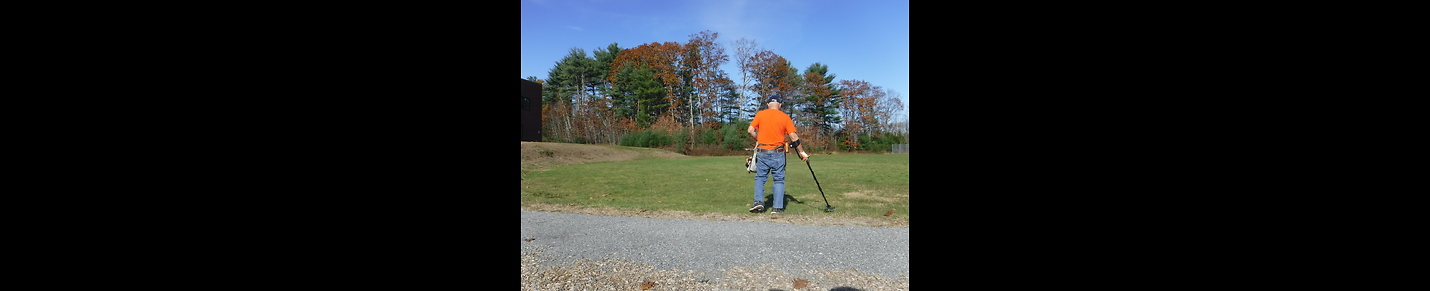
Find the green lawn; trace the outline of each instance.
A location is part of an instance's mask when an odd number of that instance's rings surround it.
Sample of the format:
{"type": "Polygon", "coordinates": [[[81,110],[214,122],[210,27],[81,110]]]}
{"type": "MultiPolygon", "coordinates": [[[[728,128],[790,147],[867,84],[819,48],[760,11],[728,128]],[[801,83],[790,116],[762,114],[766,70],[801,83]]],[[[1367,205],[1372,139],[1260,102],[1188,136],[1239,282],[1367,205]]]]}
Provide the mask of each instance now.
{"type": "MultiPolygon", "coordinates": [[[[696,213],[716,213],[757,215],[746,212],[753,194],[753,173],[745,173],[743,156],[693,157],[674,159],[647,159],[617,162],[601,162],[558,166],[543,170],[526,172],[522,182],[522,205],[537,203],[615,208],[629,210],[675,210],[696,213]]],[[[788,159],[786,179],[786,215],[817,215],[856,216],[907,221],[909,212],[909,154],[839,154],[813,156],[810,163],[831,205],[838,207],[831,213],[823,213],[825,204],[805,162],[792,155],[788,159]],[[882,215],[890,210],[896,211],[889,218],[882,215]]],[[[764,189],[768,206],[773,205],[772,181],[768,181],[764,189]]]]}

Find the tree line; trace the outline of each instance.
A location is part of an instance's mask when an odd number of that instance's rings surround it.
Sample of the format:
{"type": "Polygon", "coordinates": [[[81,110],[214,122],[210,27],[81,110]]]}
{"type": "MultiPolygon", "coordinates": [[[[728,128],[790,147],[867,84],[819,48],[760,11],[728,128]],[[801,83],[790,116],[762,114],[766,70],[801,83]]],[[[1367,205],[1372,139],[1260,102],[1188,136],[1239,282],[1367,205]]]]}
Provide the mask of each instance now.
{"type": "Polygon", "coordinates": [[[765,108],[761,101],[768,96],[781,95],[787,100],[781,109],[793,118],[807,149],[815,151],[889,151],[889,144],[908,143],[908,120],[899,114],[904,108],[898,92],[859,80],[837,80],[828,65],[816,62],[801,71],[779,54],[758,47],[755,41],[742,38],[733,43],[733,56],[726,53],[725,45],[717,41],[718,33],[707,30],[690,35],[687,43],[655,42],[624,49],[615,42],[588,55],[584,49],[574,47],[551,68],[545,81],[532,76],[526,79],[542,85],[542,137],[545,141],[672,148],[688,155],[749,148],[754,142],[745,131],[753,114],[765,108]],[[719,67],[732,61],[739,67],[738,77],[729,75],[719,67]]]}

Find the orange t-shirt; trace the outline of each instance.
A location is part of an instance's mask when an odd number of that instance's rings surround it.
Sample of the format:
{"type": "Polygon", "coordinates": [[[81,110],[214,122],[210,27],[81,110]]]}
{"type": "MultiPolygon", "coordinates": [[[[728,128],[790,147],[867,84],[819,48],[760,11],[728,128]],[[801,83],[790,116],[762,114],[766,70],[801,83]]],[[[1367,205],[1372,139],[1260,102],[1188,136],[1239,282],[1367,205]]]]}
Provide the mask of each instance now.
{"type": "MultiPolygon", "coordinates": [[[[760,144],[768,144],[783,145],[787,135],[790,133],[796,133],[796,129],[790,117],[782,111],[773,109],[765,109],[756,114],[750,125],[757,130],[757,142],[760,144]]],[[[768,149],[774,149],[774,147],[761,147],[768,149]]]]}

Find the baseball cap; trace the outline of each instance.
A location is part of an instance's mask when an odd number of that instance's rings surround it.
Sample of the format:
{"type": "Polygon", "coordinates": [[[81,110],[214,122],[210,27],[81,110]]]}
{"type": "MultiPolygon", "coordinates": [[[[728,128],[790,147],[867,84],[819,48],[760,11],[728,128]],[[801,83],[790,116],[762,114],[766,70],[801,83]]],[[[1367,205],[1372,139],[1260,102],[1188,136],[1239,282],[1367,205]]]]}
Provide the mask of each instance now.
{"type": "Polygon", "coordinates": [[[783,103],[783,96],[778,94],[767,98],[766,103],[773,102],[783,103]]]}

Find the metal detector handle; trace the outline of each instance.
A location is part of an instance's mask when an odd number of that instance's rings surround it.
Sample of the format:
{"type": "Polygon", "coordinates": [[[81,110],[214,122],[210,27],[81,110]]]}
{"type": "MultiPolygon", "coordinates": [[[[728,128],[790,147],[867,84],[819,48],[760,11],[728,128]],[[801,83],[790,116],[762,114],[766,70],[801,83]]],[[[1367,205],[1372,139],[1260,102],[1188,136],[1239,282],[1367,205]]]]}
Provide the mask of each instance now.
{"type": "MultiPolygon", "coordinates": [[[[798,149],[798,148],[791,143],[786,143],[785,146],[785,153],[787,154],[792,153],[800,149],[798,149]]],[[[799,158],[804,161],[808,161],[808,159],[809,155],[805,152],[803,151],[799,151],[798,154],[799,158]]]]}

